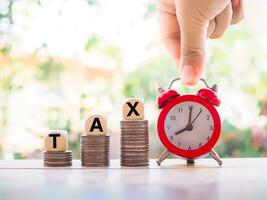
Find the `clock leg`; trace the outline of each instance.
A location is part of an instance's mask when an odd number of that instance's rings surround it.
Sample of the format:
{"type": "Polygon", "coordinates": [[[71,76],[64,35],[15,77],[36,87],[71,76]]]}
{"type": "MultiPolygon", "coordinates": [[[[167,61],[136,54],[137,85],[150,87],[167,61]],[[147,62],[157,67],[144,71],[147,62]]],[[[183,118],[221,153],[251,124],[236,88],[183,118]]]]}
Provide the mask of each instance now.
{"type": "Polygon", "coordinates": [[[223,164],[223,163],[219,156],[214,149],[210,149],[212,150],[208,153],[210,154],[212,158],[216,160],[220,166],[223,164]]]}
{"type": "Polygon", "coordinates": [[[194,159],[187,159],[187,165],[194,165],[195,163],[194,159]]]}
{"type": "Polygon", "coordinates": [[[161,155],[159,159],[156,161],[159,166],[164,160],[170,156],[171,152],[170,152],[166,149],[161,155]]]}

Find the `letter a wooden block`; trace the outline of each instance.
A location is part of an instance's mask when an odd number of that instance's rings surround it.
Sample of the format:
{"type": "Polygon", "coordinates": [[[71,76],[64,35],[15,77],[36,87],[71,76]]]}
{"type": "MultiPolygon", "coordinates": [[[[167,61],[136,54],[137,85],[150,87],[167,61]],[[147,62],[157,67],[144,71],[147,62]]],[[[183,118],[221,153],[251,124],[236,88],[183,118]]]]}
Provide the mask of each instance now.
{"type": "Polygon", "coordinates": [[[68,136],[67,131],[63,130],[53,130],[49,132],[49,133],[45,138],[45,150],[48,151],[66,151],[68,147],[68,136]]]}
{"type": "Polygon", "coordinates": [[[85,122],[85,131],[86,135],[106,135],[107,133],[107,121],[103,116],[97,115],[92,115],[88,117],[85,122]]]}
{"type": "Polygon", "coordinates": [[[123,105],[123,110],[122,108],[123,114],[123,119],[126,120],[143,120],[144,118],[144,103],[141,99],[135,98],[128,98],[123,105]]]}

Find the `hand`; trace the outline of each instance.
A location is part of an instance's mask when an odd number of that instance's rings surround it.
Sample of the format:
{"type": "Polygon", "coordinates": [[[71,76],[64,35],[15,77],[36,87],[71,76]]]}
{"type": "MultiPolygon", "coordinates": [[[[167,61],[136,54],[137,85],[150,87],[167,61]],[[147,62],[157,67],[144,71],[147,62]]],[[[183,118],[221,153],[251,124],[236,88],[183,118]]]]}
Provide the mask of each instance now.
{"type": "Polygon", "coordinates": [[[241,21],[244,17],[243,6],[243,0],[167,0],[159,0],[158,6],[160,31],[164,42],[168,50],[179,66],[181,80],[184,84],[193,85],[199,80],[203,71],[205,56],[205,48],[206,38],[220,38],[230,24],[235,24],[241,21]]]}

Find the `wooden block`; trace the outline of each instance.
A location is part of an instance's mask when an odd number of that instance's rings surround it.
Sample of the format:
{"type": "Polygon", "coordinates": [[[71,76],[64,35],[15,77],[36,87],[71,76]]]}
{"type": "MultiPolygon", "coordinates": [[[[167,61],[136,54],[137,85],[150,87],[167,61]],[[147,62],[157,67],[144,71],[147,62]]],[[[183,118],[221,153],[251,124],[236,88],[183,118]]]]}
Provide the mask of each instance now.
{"type": "Polygon", "coordinates": [[[141,99],[137,98],[128,98],[130,99],[126,99],[125,103],[123,105],[123,110],[122,108],[123,115],[123,119],[126,120],[143,120],[144,118],[144,103],[141,99]]]}
{"type": "Polygon", "coordinates": [[[63,130],[51,130],[47,136],[45,138],[45,150],[48,151],[66,151],[68,147],[68,135],[67,131],[63,130]]]}
{"type": "Polygon", "coordinates": [[[106,135],[107,133],[107,119],[100,115],[92,115],[88,117],[85,122],[85,134],[88,135],[106,135]]]}

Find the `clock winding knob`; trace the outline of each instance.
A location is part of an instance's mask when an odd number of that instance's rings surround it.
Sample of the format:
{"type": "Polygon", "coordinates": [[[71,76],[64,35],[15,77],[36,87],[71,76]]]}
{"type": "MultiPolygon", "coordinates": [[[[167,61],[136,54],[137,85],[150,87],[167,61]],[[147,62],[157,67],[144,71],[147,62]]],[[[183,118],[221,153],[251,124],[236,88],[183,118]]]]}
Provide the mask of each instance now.
{"type": "Polygon", "coordinates": [[[215,92],[219,91],[218,90],[218,85],[216,84],[214,84],[210,89],[214,91],[215,92]]]}

